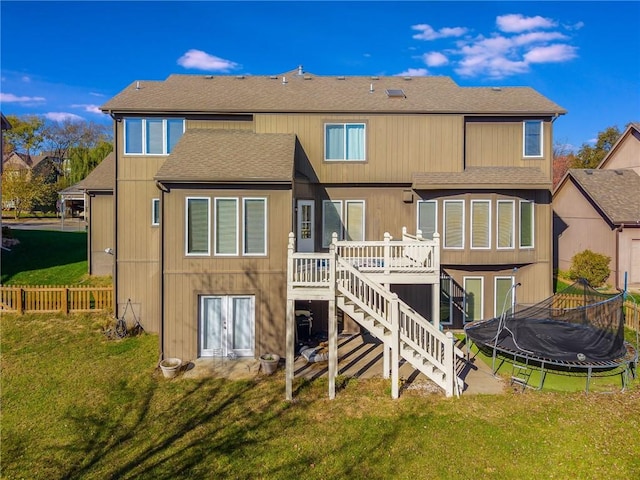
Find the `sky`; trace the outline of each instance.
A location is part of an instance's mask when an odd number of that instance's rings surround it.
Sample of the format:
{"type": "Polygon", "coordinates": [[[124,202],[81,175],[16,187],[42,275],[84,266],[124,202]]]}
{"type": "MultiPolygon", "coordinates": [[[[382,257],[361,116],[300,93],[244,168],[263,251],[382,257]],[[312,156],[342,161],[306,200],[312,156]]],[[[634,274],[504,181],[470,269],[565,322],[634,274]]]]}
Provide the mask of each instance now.
{"type": "Polygon", "coordinates": [[[589,1],[517,2],[384,1],[228,2],[116,1],[46,2],[1,0],[0,11],[0,107],[4,115],[40,114],[51,120],[79,119],[111,123],[98,107],[136,80],[165,80],[170,74],[277,75],[303,66],[305,72],[320,75],[446,75],[462,86],[530,86],[569,112],[555,121],[554,143],[570,151],[595,141],[598,133],[613,125],[623,130],[630,121],[640,122],[640,1],[606,2],[589,1]]]}

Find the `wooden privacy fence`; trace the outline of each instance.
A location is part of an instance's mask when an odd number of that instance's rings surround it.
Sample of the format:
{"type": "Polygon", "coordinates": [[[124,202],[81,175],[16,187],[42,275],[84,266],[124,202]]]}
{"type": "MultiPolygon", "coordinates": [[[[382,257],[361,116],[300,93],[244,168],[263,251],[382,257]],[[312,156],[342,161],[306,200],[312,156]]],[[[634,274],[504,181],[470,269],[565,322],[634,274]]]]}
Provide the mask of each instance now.
{"type": "Polygon", "coordinates": [[[112,311],[113,305],[113,287],[63,286],[0,286],[0,311],[18,313],[46,313],[61,312],[66,314],[84,312],[112,311]]]}
{"type": "MultiPolygon", "coordinates": [[[[625,322],[625,326],[630,329],[635,330],[639,329],[638,322],[640,322],[640,305],[636,304],[632,300],[627,300],[624,304],[625,322]]],[[[584,298],[582,295],[564,294],[560,294],[553,298],[557,298],[556,302],[562,305],[563,308],[576,308],[584,305],[584,298]]]]}

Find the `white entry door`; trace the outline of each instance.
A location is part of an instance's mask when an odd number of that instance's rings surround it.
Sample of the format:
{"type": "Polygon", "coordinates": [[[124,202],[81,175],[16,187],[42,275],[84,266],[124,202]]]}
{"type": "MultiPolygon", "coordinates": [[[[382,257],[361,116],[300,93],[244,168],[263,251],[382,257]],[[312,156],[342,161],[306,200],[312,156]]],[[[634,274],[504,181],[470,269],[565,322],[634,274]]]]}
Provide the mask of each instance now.
{"type": "Polygon", "coordinates": [[[297,252],[314,252],[315,247],[314,236],[314,200],[298,200],[297,205],[297,252]]]}
{"type": "Polygon", "coordinates": [[[255,296],[202,296],[200,302],[200,356],[205,357],[254,356],[255,318],[255,296]]]}

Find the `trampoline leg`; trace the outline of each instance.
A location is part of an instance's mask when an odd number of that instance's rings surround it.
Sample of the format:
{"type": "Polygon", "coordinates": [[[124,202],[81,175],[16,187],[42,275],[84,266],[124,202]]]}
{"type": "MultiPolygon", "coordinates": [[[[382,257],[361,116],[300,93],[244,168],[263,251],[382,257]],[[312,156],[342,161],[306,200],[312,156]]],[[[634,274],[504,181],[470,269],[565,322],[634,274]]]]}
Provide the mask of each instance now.
{"type": "Polygon", "coordinates": [[[589,393],[590,377],[591,379],[592,368],[590,367],[589,366],[588,371],[587,380],[585,392],[587,394],[589,393]]]}
{"type": "Polygon", "coordinates": [[[546,378],[546,370],[544,367],[544,362],[542,362],[541,366],[540,379],[540,383],[538,389],[538,390],[542,390],[545,378],[546,378]]]}

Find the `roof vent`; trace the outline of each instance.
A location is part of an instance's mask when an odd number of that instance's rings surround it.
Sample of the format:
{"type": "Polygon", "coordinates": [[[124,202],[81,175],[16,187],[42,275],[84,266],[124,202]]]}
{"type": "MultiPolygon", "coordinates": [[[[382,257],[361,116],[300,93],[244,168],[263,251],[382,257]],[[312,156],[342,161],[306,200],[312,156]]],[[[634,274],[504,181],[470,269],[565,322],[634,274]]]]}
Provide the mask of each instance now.
{"type": "Polygon", "coordinates": [[[498,92],[502,91],[502,88],[500,87],[495,86],[490,89],[493,91],[498,92]]]}
{"type": "Polygon", "coordinates": [[[409,81],[413,79],[412,78],[411,76],[405,76],[404,79],[405,81],[409,81]]]}
{"type": "Polygon", "coordinates": [[[312,76],[310,75],[304,75],[304,80],[311,80],[312,78],[312,76]]]}
{"type": "Polygon", "coordinates": [[[272,74],[269,78],[273,80],[277,80],[278,78],[278,76],[273,75],[272,74]]]}
{"type": "Polygon", "coordinates": [[[286,76],[283,76],[282,79],[282,83],[283,85],[287,84],[286,76]]]}
{"type": "Polygon", "coordinates": [[[345,76],[338,76],[337,79],[340,80],[345,80],[345,76]]]}
{"type": "Polygon", "coordinates": [[[586,169],[585,172],[588,175],[592,175],[593,173],[594,172],[590,169],[586,169]]]}
{"type": "Polygon", "coordinates": [[[140,81],[137,81],[136,84],[136,90],[140,90],[141,86],[140,88],[140,81]]]}
{"type": "Polygon", "coordinates": [[[243,79],[246,77],[243,75],[237,75],[236,78],[239,79],[243,79]]]}
{"type": "Polygon", "coordinates": [[[377,76],[371,76],[370,79],[373,80],[377,80],[380,78],[377,76]]]}
{"type": "Polygon", "coordinates": [[[214,76],[212,75],[207,75],[203,78],[208,79],[209,79],[209,80],[214,78],[214,76]]]}
{"type": "Polygon", "coordinates": [[[304,74],[303,67],[304,66],[300,65],[298,67],[298,73],[296,73],[300,76],[302,76],[304,74]]]}
{"type": "Polygon", "coordinates": [[[369,93],[373,93],[374,91],[374,87],[372,82],[370,85],[369,93]]]}
{"type": "Polygon", "coordinates": [[[623,171],[619,170],[615,170],[615,173],[618,175],[622,176],[624,173],[623,171]]]}
{"type": "Polygon", "coordinates": [[[389,98],[406,98],[406,96],[403,90],[401,89],[386,89],[385,92],[389,98]]]}

